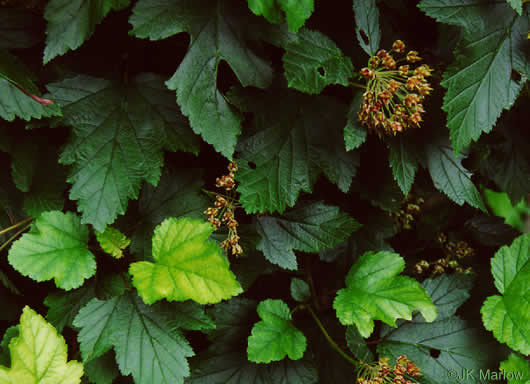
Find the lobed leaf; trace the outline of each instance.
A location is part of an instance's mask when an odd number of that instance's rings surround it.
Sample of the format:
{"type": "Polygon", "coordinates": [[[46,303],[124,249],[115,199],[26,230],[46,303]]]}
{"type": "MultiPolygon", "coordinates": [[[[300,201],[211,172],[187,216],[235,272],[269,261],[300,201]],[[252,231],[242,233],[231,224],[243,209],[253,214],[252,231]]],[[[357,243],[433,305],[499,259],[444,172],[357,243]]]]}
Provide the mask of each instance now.
{"type": "Polygon", "coordinates": [[[130,0],[51,0],[46,5],[44,16],[47,21],[46,34],[46,46],[44,52],[43,63],[46,64],[57,56],[65,54],[69,50],[74,50],[80,47],[84,41],[88,40],[94,32],[95,28],[111,10],[121,10],[129,5],[130,0]]]}
{"type": "Polygon", "coordinates": [[[331,248],[345,239],[353,232],[360,228],[360,224],[346,214],[340,211],[338,207],[326,205],[322,202],[306,202],[285,213],[282,218],[267,216],[258,218],[258,232],[262,238],[256,248],[262,251],[267,259],[272,263],[286,269],[297,269],[297,264],[294,250],[316,253],[331,248]]]}
{"type": "Polygon", "coordinates": [[[190,299],[202,304],[218,302],[229,298],[242,292],[241,287],[230,270],[228,261],[217,244],[206,240],[215,228],[209,223],[194,219],[184,218],[180,219],[169,218],[157,227],[153,239],[153,253],[154,263],[145,261],[131,263],[129,270],[133,278],[133,283],[146,304],[151,304],[164,298],[170,301],[182,301],[190,299]]]}
{"type": "Polygon", "coordinates": [[[12,338],[9,344],[11,355],[11,368],[0,366],[0,383],[5,384],[17,383],[40,384],[80,384],[83,373],[83,365],[75,360],[67,361],[67,346],[63,337],[37,313],[27,306],[25,306],[22,313],[18,327],[18,336],[12,338]]]}
{"type": "Polygon", "coordinates": [[[169,384],[182,384],[184,377],[189,376],[189,368],[186,358],[194,354],[187,341],[173,325],[167,313],[158,305],[147,307],[138,296],[127,293],[121,296],[104,301],[93,299],[80,310],[74,321],[74,326],[81,329],[78,335],[82,357],[85,363],[97,357],[101,356],[113,346],[120,371],[123,375],[132,375],[136,384],[148,384],[152,383],[169,384]]]}
{"type": "Polygon", "coordinates": [[[327,85],[334,84],[349,85],[349,80],[353,75],[353,66],[350,58],[344,56],[341,51],[332,40],[320,32],[303,29],[297,35],[298,39],[287,44],[285,48],[285,53],[282,58],[285,75],[288,81],[288,86],[309,94],[319,94],[327,85]]]}
{"type": "Polygon", "coordinates": [[[106,227],[103,232],[96,232],[96,237],[102,249],[107,253],[113,257],[118,259],[123,257],[123,250],[130,244],[131,240],[129,239],[122,233],[117,229],[110,227],[106,227]]]}
{"type": "Polygon", "coordinates": [[[268,299],[259,304],[257,310],[259,315],[262,320],[258,322],[253,326],[251,335],[248,339],[248,345],[247,352],[249,361],[260,363],[268,363],[281,360],[287,355],[290,359],[295,360],[301,359],[306,348],[306,338],[291,322],[292,318],[288,306],[281,300],[276,300],[268,299]]]}
{"type": "Polygon", "coordinates": [[[456,156],[450,146],[444,144],[442,140],[436,144],[430,145],[427,149],[427,165],[435,187],[446,195],[453,201],[459,205],[463,205],[465,202],[474,207],[486,212],[485,206],[481,196],[471,180],[471,173],[463,167],[461,163],[465,156],[461,155],[456,156]]]}
{"type": "Polygon", "coordinates": [[[379,22],[379,12],[375,0],[353,0],[353,9],[355,13],[356,33],[358,41],[361,47],[368,55],[372,56],[376,54],[378,50],[381,37],[381,32],[379,22]]]}
{"type": "Polygon", "coordinates": [[[66,213],[51,210],[40,215],[32,225],[30,231],[14,242],[9,250],[8,259],[10,264],[24,276],[28,276],[37,281],[45,281],[53,279],[57,287],[67,290],[80,287],[84,281],[96,273],[96,265],[93,254],[88,250],[88,228],[81,224],[81,220],[74,214],[70,212],[66,213]]]}
{"type": "MultiPolygon", "coordinates": [[[[115,220],[118,214],[124,214],[129,198],[137,199],[142,181],[155,185],[159,182],[163,160],[163,149],[167,144],[167,132],[173,130],[180,131],[180,124],[173,119],[168,118],[167,98],[172,96],[170,92],[156,92],[156,86],[162,87],[162,79],[158,76],[150,74],[141,74],[127,84],[114,83],[107,80],[82,75],[47,85],[53,96],[64,109],[64,115],[61,122],[74,128],[74,136],[64,150],[60,158],[60,163],[73,165],[68,181],[73,184],[70,193],[71,200],[79,200],[78,207],[83,214],[82,221],[93,225],[97,231],[101,231],[115,220]]],[[[179,113],[175,104],[172,109],[174,115],[179,113]]],[[[183,136],[183,145],[189,141],[183,136]]]]}
{"type": "Polygon", "coordinates": [[[491,268],[495,285],[502,296],[496,295],[488,297],[481,308],[482,320],[486,329],[492,332],[497,340],[524,354],[530,354],[530,331],[527,325],[530,321],[530,235],[526,234],[516,238],[510,246],[502,246],[491,260],[491,268]]]}
{"type": "Polygon", "coordinates": [[[428,384],[449,384],[455,381],[454,372],[458,372],[459,377],[463,377],[461,372],[476,372],[470,377],[466,377],[466,381],[478,384],[483,381],[478,372],[490,368],[493,360],[491,354],[494,347],[488,343],[481,333],[474,329],[465,321],[453,315],[457,309],[469,298],[469,294],[472,284],[467,276],[454,275],[442,275],[433,279],[426,279],[422,284],[428,295],[432,297],[438,315],[435,321],[427,323],[420,314],[415,314],[410,322],[401,321],[396,329],[384,325],[380,334],[381,340],[376,349],[380,356],[386,356],[396,359],[401,355],[405,355],[421,369],[422,381],[428,384]]]}
{"type": "Polygon", "coordinates": [[[512,353],[508,356],[508,359],[500,363],[500,369],[504,371],[507,379],[508,384],[523,384],[527,383],[530,378],[530,363],[518,354],[512,353]]]}
{"type": "Polygon", "coordinates": [[[230,106],[217,86],[217,74],[219,65],[222,60],[226,61],[242,84],[264,88],[269,85],[272,77],[272,71],[269,65],[253,53],[248,47],[244,39],[243,30],[249,22],[248,15],[239,12],[225,2],[217,0],[213,3],[208,0],[169,0],[153,2],[149,0],[142,0],[136,3],[130,21],[133,25],[132,33],[139,37],[148,37],[152,40],[164,38],[185,31],[191,35],[191,43],[187,53],[174,75],[166,83],[168,88],[177,92],[177,101],[184,115],[189,118],[193,130],[225,157],[231,159],[234,151],[237,139],[241,131],[241,115],[230,106]]]}
{"type": "Polygon", "coordinates": [[[362,337],[366,338],[373,332],[374,320],[380,320],[395,327],[397,318],[411,319],[412,311],[419,310],[428,321],[432,322],[436,317],[436,308],[422,286],[415,280],[409,277],[397,275],[404,269],[405,261],[397,254],[383,251],[378,253],[370,252],[364,253],[351,268],[346,277],[346,288],[340,289],[333,303],[333,307],[336,311],[337,317],[343,325],[356,325],[362,337]]]}

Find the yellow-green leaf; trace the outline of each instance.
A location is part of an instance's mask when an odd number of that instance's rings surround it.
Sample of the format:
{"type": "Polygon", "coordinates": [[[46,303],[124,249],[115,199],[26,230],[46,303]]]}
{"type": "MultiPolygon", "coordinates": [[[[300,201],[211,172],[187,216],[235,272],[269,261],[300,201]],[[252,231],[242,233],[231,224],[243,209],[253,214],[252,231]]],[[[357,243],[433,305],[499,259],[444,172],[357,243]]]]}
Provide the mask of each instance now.
{"type": "Polygon", "coordinates": [[[96,232],[96,237],[102,249],[107,253],[115,258],[120,259],[123,255],[123,250],[130,244],[131,240],[126,237],[123,233],[116,229],[111,227],[107,227],[104,232],[96,232]]]}
{"type": "Polygon", "coordinates": [[[215,303],[241,293],[242,289],[229,267],[229,262],[222,253],[221,249],[215,242],[206,240],[214,230],[213,226],[201,220],[186,218],[168,218],[156,228],[153,239],[153,257],[155,263],[143,261],[131,264],[129,271],[133,277],[133,283],[145,303],[151,304],[164,298],[170,301],[184,301],[190,299],[202,304],[215,303]]]}
{"type": "Polygon", "coordinates": [[[41,316],[26,305],[23,310],[18,329],[20,334],[11,340],[9,347],[11,354],[11,368],[0,366],[0,384],[80,384],[83,373],[83,365],[76,361],[67,361],[67,346],[63,337],[57,333],[56,329],[41,316]]]}

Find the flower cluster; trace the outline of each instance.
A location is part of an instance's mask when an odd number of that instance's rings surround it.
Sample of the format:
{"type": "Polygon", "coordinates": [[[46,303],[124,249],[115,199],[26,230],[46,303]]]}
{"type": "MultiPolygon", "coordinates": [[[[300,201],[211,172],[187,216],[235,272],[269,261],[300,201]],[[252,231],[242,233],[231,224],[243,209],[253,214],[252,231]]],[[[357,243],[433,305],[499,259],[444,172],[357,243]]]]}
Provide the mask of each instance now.
{"type": "Polygon", "coordinates": [[[413,69],[412,65],[422,60],[417,51],[410,51],[405,55],[405,44],[400,40],[396,40],[393,44],[391,52],[382,49],[369,59],[367,67],[361,69],[360,73],[367,81],[366,91],[363,95],[363,101],[358,116],[361,123],[380,137],[384,135],[394,135],[414,126],[418,127],[422,119],[422,115],[425,111],[422,103],[425,97],[433,90],[425,79],[431,75],[432,69],[427,65],[421,65],[413,69]],[[403,56],[397,59],[397,54],[403,56]],[[393,51],[396,57],[392,56],[393,51]]]}
{"type": "Polygon", "coordinates": [[[238,168],[236,162],[231,162],[228,166],[229,174],[216,179],[216,186],[219,188],[223,188],[228,192],[230,196],[224,196],[220,194],[216,194],[215,207],[209,207],[204,212],[208,217],[208,221],[218,229],[223,222],[227,227],[229,231],[228,237],[221,243],[221,247],[228,253],[230,249],[235,256],[242,254],[243,250],[239,242],[240,237],[237,232],[237,228],[239,224],[235,217],[236,202],[233,196],[233,189],[235,185],[234,175],[238,168]]]}
{"type": "Polygon", "coordinates": [[[393,218],[394,222],[399,229],[400,230],[408,230],[412,229],[412,224],[421,211],[421,206],[424,202],[423,198],[414,198],[411,193],[403,200],[402,205],[400,210],[395,212],[389,212],[388,214],[393,218]]]}
{"type": "Polygon", "coordinates": [[[474,255],[474,250],[466,241],[457,241],[459,242],[448,241],[447,237],[444,233],[440,233],[438,237],[438,242],[442,245],[445,257],[430,263],[426,260],[422,260],[416,264],[414,268],[416,273],[421,274],[431,269],[431,277],[445,272],[449,269],[451,269],[455,272],[461,274],[472,274],[472,268],[470,267],[465,268],[461,266],[460,261],[465,258],[474,255]]]}
{"type": "Polygon", "coordinates": [[[411,384],[415,383],[404,376],[417,377],[421,375],[420,370],[413,362],[407,359],[407,357],[402,355],[398,357],[396,363],[392,368],[388,363],[389,358],[380,358],[378,362],[374,363],[362,363],[357,379],[358,384],[411,384]]]}

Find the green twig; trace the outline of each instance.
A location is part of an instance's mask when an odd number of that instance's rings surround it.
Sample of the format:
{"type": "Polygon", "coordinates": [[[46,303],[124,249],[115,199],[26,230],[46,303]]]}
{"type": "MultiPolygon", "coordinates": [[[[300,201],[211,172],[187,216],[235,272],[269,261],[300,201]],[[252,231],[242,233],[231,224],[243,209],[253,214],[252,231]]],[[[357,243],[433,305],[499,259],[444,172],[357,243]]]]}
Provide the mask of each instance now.
{"type": "Polygon", "coordinates": [[[366,89],[366,86],[362,84],[355,82],[350,81],[349,84],[350,85],[354,87],[360,88],[362,89],[366,89]]]}
{"type": "Polygon", "coordinates": [[[23,232],[31,226],[31,223],[30,223],[17,232],[10,238],[0,246],[0,252],[8,245],[14,240],[23,232]]]}
{"type": "Polygon", "coordinates": [[[0,236],[23,225],[28,222],[33,220],[32,216],[27,218],[9,227],[2,230],[0,230],[0,236]]]}
{"type": "Polygon", "coordinates": [[[360,362],[354,359],[343,351],[328,334],[320,320],[316,314],[310,306],[305,307],[309,310],[313,318],[322,332],[325,337],[333,349],[334,349],[345,359],[350,363],[355,366],[359,366],[360,362]]]}

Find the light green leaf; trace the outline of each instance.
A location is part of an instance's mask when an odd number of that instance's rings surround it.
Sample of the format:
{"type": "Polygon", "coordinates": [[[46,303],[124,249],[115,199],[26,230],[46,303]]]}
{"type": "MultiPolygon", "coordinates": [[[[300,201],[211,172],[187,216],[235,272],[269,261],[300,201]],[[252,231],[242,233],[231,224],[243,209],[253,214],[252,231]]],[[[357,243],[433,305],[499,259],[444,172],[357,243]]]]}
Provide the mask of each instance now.
{"type": "Polygon", "coordinates": [[[49,309],[46,315],[47,320],[56,328],[58,332],[62,332],[64,327],[67,326],[72,327],[73,320],[83,306],[96,296],[96,288],[93,281],[90,281],[79,288],[65,293],[63,292],[51,293],[45,298],[44,303],[49,309]]]}
{"type": "Polygon", "coordinates": [[[187,341],[173,325],[168,313],[159,305],[147,307],[136,295],[127,293],[119,297],[115,297],[107,301],[94,299],[81,309],[74,320],[74,326],[81,328],[78,337],[83,361],[87,362],[101,355],[114,346],[117,363],[122,374],[126,376],[132,374],[136,384],[182,384],[184,377],[189,376],[189,368],[186,358],[194,354],[187,341]]]}
{"type": "Polygon", "coordinates": [[[530,65],[525,55],[529,25],[528,14],[519,17],[507,3],[489,2],[478,2],[470,0],[460,0],[448,3],[442,0],[425,0],[419,5],[428,15],[435,18],[439,21],[464,26],[462,38],[455,52],[456,62],[445,72],[441,83],[447,90],[444,99],[443,109],[447,112],[447,124],[454,149],[459,152],[473,141],[477,140],[483,132],[488,133],[495,124],[503,109],[509,109],[514,102],[520,89],[529,75],[530,65]],[[518,82],[511,79],[512,70],[519,72],[523,78],[518,82]]]}
{"type": "Polygon", "coordinates": [[[442,141],[440,141],[427,147],[427,165],[435,187],[446,195],[453,201],[459,205],[463,205],[465,201],[472,206],[486,212],[486,208],[480,194],[474,185],[471,179],[471,173],[463,167],[461,163],[465,156],[461,154],[456,157],[449,144],[442,141]]]}
{"type": "Polygon", "coordinates": [[[348,215],[340,211],[338,207],[326,205],[322,202],[304,202],[286,213],[281,218],[266,216],[258,218],[258,232],[262,238],[256,248],[262,251],[267,259],[272,263],[287,269],[297,269],[297,264],[294,250],[315,253],[331,248],[347,238],[350,234],[362,226],[348,215]]]}
{"type": "Polygon", "coordinates": [[[37,281],[45,281],[53,279],[57,287],[67,290],[80,287],[84,281],[96,273],[96,265],[93,254],[88,250],[88,228],[80,223],[80,219],[71,212],[63,213],[56,211],[42,213],[32,225],[30,230],[12,244],[8,257],[9,263],[24,276],[28,276],[37,281]]]}
{"type": "Polygon", "coordinates": [[[530,330],[528,326],[530,322],[530,234],[526,234],[516,238],[510,246],[502,246],[491,260],[491,267],[495,285],[502,296],[496,295],[488,297],[481,308],[482,319],[486,329],[493,332],[496,339],[515,350],[525,354],[530,354],[530,330]]]}
{"type": "Polygon", "coordinates": [[[523,1],[521,0],[507,0],[508,4],[520,15],[522,15],[522,7],[523,1]]]}
{"type": "Polygon", "coordinates": [[[287,44],[285,48],[286,52],[282,58],[285,74],[288,81],[288,86],[309,94],[319,94],[327,85],[334,84],[340,84],[348,87],[349,81],[353,74],[353,66],[350,58],[344,56],[341,51],[332,40],[320,32],[304,29],[297,34],[298,39],[287,44]]]}
{"type": "Polygon", "coordinates": [[[129,6],[129,0],[52,0],[47,3],[44,13],[44,16],[47,21],[46,36],[46,46],[44,52],[43,63],[46,64],[51,60],[57,56],[62,55],[69,50],[74,50],[80,47],[84,41],[88,40],[94,32],[95,28],[111,10],[119,10],[129,6]]]}
{"type": "Polygon", "coordinates": [[[251,22],[245,14],[221,0],[212,1],[208,0],[168,0],[160,1],[142,0],[136,3],[130,21],[133,25],[132,33],[138,37],[154,40],[165,38],[185,31],[191,35],[191,43],[187,53],[176,72],[165,84],[171,89],[177,91],[177,100],[184,115],[188,116],[194,132],[201,135],[206,142],[213,145],[218,152],[231,159],[241,127],[242,116],[228,104],[224,96],[217,88],[217,78],[218,66],[222,60],[226,61],[242,84],[246,87],[250,85],[262,88],[269,86],[272,76],[272,70],[266,62],[255,55],[246,45],[242,32],[251,22]]]}
{"type": "Polygon", "coordinates": [[[283,22],[283,15],[281,11],[285,12],[290,33],[291,32],[297,32],[304,24],[306,20],[310,17],[314,10],[314,0],[302,0],[298,1],[288,0],[248,0],[248,7],[255,15],[263,15],[269,22],[277,24],[283,22]]]}
{"type": "Polygon", "coordinates": [[[234,297],[228,301],[217,304],[209,310],[209,315],[215,319],[216,328],[208,331],[208,337],[212,344],[206,352],[191,360],[191,377],[185,382],[191,384],[211,384],[212,382],[222,384],[275,384],[279,383],[300,384],[315,384],[318,380],[317,371],[312,361],[306,357],[295,361],[288,359],[267,364],[257,364],[248,360],[246,350],[242,348],[248,344],[247,339],[253,324],[257,321],[256,302],[244,298],[234,297]]]}
{"type": "Polygon", "coordinates": [[[299,302],[304,302],[310,299],[311,295],[310,289],[308,284],[304,280],[297,278],[292,278],[290,288],[292,298],[299,302]]]}
{"type": "Polygon", "coordinates": [[[397,329],[386,326],[382,328],[377,350],[380,356],[388,356],[394,359],[401,355],[405,355],[421,368],[422,380],[427,384],[448,384],[455,383],[454,372],[458,372],[462,378],[462,372],[475,371],[474,376],[465,379],[470,382],[478,384],[483,382],[479,377],[479,370],[492,367],[492,359],[491,352],[496,348],[487,342],[477,330],[470,327],[469,323],[453,315],[459,306],[469,298],[469,294],[472,284],[468,276],[454,275],[442,275],[434,279],[426,279],[422,284],[436,307],[438,315],[434,322],[427,323],[419,313],[415,314],[410,322],[399,321],[397,329]],[[431,355],[431,350],[440,354],[431,355]]]}
{"type": "Polygon", "coordinates": [[[511,353],[508,358],[508,359],[500,363],[500,369],[504,371],[508,384],[526,384],[530,379],[530,363],[525,359],[519,355],[514,353],[511,353]]]}
{"type": "Polygon", "coordinates": [[[278,5],[276,0],[247,0],[249,9],[256,15],[265,17],[268,21],[275,24],[282,23],[284,20],[284,16],[281,11],[278,5]]]}
{"type": "MultiPolygon", "coordinates": [[[[60,163],[73,165],[68,181],[73,184],[70,194],[71,200],[79,200],[78,207],[83,214],[81,222],[92,224],[97,231],[101,231],[115,220],[118,214],[124,214],[129,198],[136,199],[143,180],[155,186],[159,181],[163,159],[163,149],[167,144],[167,131],[180,131],[180,124],[168,119],[169,110],[167,104],[172,97],[170,91],[160,92],[157,87],[163,87],[161,78],[152,74],[141,74],[126,84],[115,83],[102,79],[85,76],[79,76],[46,86],[64,109],[62,123],[74,127],[74,137],[66,147],[60,158],[60,163]]],[[[172,112],[178,116],[178,107],[173,105],[172,112]]]]}
{"type": "Polygon", "coordinates": [[[359,147],[366,141],[367,137],[367,130],[360,122],[357,115],[360,110],[360,108],[362,101],[362,92],[358,92],[354,97],[349,107],[347,115],[347,123],[344,128],[344,139],[347,152],[359,147]]]}
{"type": "Polygon", "coordinates": [[[301,359],[306,348],[306,338],[292,323],[292,318],[288,306],[281,300],[275,300],[269,299],[261,302],[258,306],[257,311],[262,320],[255,324],[248,339],[248,345],[247,352],[249,361],[260,363],[267,363],[282,360],[287,355],[290,359],[295,360],[301,359]]]}
{"type": "Polygon", "coordinates": [[[339,290],[333,304],[338,318],[343,325],[356,325],[362,337],[366,338],[373,332],[374,320],[380,320],[395,327],[397,318],[412,319],[412,310],[419,310],[428,321],[432,322],[436,317],[436,309],[431,299],[426,293],[424,288],[415,280],[409,277],[397,275],[404,270],[405,261],[397,254],[383,251],[378,253],[368,252],[361,256],[357,262],[351,268],[346,277],[346,288],[339,290]]]}
{"type": "Polygon", "coordinates": [[[18,327],[19,335],[11,340],[9,347],[11,354],[11,368],[0,366],[0,384],[7,384],[21,383],[28,384],[80,384],[83,373],[83,365],[75,360],[67,361],[67,346],[62,336],[38,314],[29,307],[25,305],[18,327]]]}
{"type": "Polygon", "coordinates": [[[201,191],[203,184],[202,176],[203,171],[199,169],[185,168],[174,170],[165,167],[157,188],[149,184],[143,185],[139,200],[139,215],[142,221],[135,230],[131,237],[131,252],[144,260],[152,260],[152,240],[154,228],[168,217],[187,217],[200,219],[205,218],[204,211],[208,206],[210,202],[201,191]]]}
{"type": "Polygon", "coordinates": [[[505,223],[517,229],[521,232],[523,232],[524,228],[522,217],[522,212],[526,204],[522,199],[517,205],[513,206],[506,192],[496,192],[488,188],[484,188],[483,192],[487,203],[494,215],[504,218],[505,223]]]}
{"type": "Polygon", "coordinates": [[[129,239],[122,233],[117,229],[110,227],[106,227],[104,232],[96,232],[96,237],[102,249],[107,253],[113,257],[118,259],[123,257],[123,250],[130,244],[131,240],[129,239]]]}
{"type": "Polygon", "coordinates": [[[310,17],[314,10],[314,0],[300,0],[296,1],[290,0],[276,0],[282,10],[285,12],[290,32],[295,32],[299,30],[304,24],[306,20],[310,17]]]}
{"type": "Polygon", "coordinates": [[[129,270],[133,277],[133,283],[146,304],[151,304],[164,298],[170,301],[182,301],[190,299],[202,304],[218,302],[229,298],[242,292],[241,287],[230,270],[228,261],[219,246],[214,242],[206,240],[215,228],[210,224],[200,220],[185,218],[180,219],[169,218],[156,228],[153,240],[153,253],[154,263],[145,261],[132,263],[129,270]]]}
{"type": "Polygon", "coordinates": [[[379,47],[381,33],[379,23],[379,12],[376,4],[376,0],[353,0],[353,9],[355,13],[356,30],[357,38],[361,47],[367,54],[371,56],[375,55],[379,47]]]}
{"type": "Polygon", "coordinates": [[[392,170],[393,176],[404,195],[407,196],[413,184],[416,172],[418,168],[418,160],[416,154],[416,149],[411,147],[407,138],[400,136],[397,138],[391,138],[394,140],[388,140],[389,154],[389,162],[392,170]]]}

